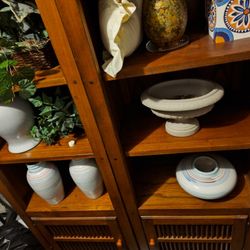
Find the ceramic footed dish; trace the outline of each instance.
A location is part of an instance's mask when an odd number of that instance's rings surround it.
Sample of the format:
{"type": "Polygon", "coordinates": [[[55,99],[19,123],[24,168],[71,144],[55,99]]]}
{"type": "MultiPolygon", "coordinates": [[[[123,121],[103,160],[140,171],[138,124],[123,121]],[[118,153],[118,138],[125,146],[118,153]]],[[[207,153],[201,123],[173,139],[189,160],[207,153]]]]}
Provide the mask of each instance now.
{"type": "Polygon", "coordinates": [[[176,172],[176,177],[179,184],[186,192],[196,197],[209,200],[221,198],[225,196],[231,192],[235,186],[237,181],[237,175],[236,171],[234,167],[228,160],[221,156],[213,154],[207,154],[209,155],[193,156],[189,156],[181,160],[177,167],[176,172]]]}
{"type": "Polygon", "coordinates": [[[199,130],[200,126],[197,117],[201,116],[211,111],[215,103],[219,101],[224,95],[224,88],[215,82],[199,79],[179,79],[169,81],[161,82],[150,87],[141,94],[141,101],[143,105],[151,109],[152,112],[157,116],[167,119],[165,125],[165,129],[168,134],[179,137],[183,137],[193,135],[199,130]]]}

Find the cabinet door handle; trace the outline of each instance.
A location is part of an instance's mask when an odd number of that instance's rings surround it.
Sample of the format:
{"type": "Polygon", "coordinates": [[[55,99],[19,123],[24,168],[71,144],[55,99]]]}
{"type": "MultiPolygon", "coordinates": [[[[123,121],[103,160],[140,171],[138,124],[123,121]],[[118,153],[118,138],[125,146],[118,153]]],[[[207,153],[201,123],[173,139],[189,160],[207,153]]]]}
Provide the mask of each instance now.
{"type": "Polygon", "coordinates": [[[152,238],[149,240],[149,244],[150,248],[154,248],[155,246],[155,239],[152,238]]]}
{"type": "Polygon", "coordinates": [[[116,243],[118,249],[122,249],[122,240],[120,239],[118,239],[116,243]]]}

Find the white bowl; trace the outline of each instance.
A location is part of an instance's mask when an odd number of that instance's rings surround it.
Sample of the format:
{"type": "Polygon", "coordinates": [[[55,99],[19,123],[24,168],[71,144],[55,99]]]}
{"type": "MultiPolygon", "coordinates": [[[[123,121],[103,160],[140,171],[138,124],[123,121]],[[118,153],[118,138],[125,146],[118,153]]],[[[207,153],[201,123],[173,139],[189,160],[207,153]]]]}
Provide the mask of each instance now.
{"type": "Polygon", "coordinates": [[[176,171],[176,175],[177,181],[182,188],[188,193],[196,197],[209,200],[213,199],[217,199],[225,196],[232,191],[236,184],[237,180],[237,174],[234,167],[228,160],[223,157],[213,154],[207,154],[209,155],[193,156],[195,155],[189,156],[181,160],[177,167],[176,171]]]}
{"type": "Polygon", "coordinates": [[[179,80],[165,81],[152,86],[144,91],[141,96],[141,100],[142,104],[151,109],[152,112],[156,115],[163,118],[168,119],[165,127],[167,132],[172,135],[180,137],[189,136],[195,133],[199,130],[199,121],[194,117],[198,117],[207,113],[213,108],[214,104],[222,98],[224,94],[223,88],[217,83],[205,80],[195,79],[181,79],[179,80]]]}

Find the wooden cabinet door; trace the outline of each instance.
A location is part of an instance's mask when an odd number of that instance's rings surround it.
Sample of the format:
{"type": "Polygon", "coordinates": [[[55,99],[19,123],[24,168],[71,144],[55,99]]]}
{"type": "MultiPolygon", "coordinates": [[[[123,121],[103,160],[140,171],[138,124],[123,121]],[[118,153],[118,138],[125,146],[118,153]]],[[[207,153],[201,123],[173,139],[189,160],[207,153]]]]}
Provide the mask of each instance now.
{"type": "Polygon", "coordinates": [[[32,218],[37,227],[42,231],[46,238],[52,239],[52,249],[61,249],[80,250],[84,249],[91,250],[125,250],[126,248],[124,245],[118,223],[115,217],[74,217],[54,218],[44,218],[38,217],[40,218],[32,218]]]}
{"type": "Polygon", "coordinates": [[[231,216],[178,216],[174,217],[158,216],[148,216],[150,217],[143,216],[143,223],[149,244],[151,250],[239,250],[243,249],[246,228],[248,216],[242,215],[233,215],[231,216]]]}

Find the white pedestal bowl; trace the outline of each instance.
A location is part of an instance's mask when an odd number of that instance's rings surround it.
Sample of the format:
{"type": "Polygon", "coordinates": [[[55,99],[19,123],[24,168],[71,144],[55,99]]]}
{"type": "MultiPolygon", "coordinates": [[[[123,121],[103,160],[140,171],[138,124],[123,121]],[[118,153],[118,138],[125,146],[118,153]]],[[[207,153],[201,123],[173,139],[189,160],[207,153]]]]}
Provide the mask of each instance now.
{"type": "Polygon", "coordinates": [[[166,132],[174,136],[183,137],[192,135],[199,130],[199,122],[196,118],[209,112],[214,106],[214,104],[222,98],[224,94],[223,88],[217,83],[205,80],[195,79],[181,79],[179,80],[165,81],[152,86],[144,91],[141,96],[141,100],[142,104],[151,109],[154,114],[160,117],[167,119],[165,126],[166,132]]]}

